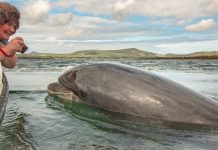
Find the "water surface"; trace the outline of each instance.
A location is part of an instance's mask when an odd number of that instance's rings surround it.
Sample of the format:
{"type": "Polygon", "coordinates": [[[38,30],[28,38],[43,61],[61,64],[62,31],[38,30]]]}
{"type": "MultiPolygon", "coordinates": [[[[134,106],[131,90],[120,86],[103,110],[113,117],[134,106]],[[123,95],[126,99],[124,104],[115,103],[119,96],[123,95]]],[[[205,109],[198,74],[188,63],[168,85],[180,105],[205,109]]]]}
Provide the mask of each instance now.
{"type": "Polygon", "coordinates": [[[16,68],[12,70],[4,69],[8,78],[10,86],[10,93],[6,113],[0,132],[0,150],[28,149],[49,150],[91,149],[117,149],[121,150],[126,149],[145,149],[151,150],[155,149],[184,150],[194,149],[199,150],[215,150],[218,146],[218,133],[215,131],[191,131],[153,128],[149,127],[144,127],[139,130],[133,130],[125,127],[125,124],[120,126],[107,122],[101,113],[84,107],[79,105],[72,108],[68,109],[61,103],[53,97],[47,95],[46,88],[49,83],[57,81],[58,76],[68,69],[81,64],[86,64],[100,62],[109,62],[125,64],[141,68],[160,75],[180,83],[200,93],[209,98],[213,101],[218,102],[218,60],[129,60],[86,61],[80,60],[76,61],[55,59],[57,60],[20,60],[16,68]],[[92,118],[90,118],[84,114],[92,115],[92,118]]]}

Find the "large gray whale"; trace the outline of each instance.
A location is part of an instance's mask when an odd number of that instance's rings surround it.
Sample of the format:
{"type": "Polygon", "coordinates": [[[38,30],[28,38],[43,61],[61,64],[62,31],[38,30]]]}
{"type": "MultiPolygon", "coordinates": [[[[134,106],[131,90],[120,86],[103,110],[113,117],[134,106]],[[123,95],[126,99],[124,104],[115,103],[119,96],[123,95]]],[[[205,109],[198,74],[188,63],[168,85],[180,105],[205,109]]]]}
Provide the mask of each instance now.
{"type": "Polygon", "coordinates": [[[157,75],[131,67],[122,65],[103,63],[98,64],[82,65],[70,69],[58,78],[59,82],[48,85],[48,93],[66,99],[82,103],[115,113],[122,114],[123,119],[131,119],[134,121],[151,125],[166,126],[176,126],[180,125],[184,126],[205,126],[218,127],[218,106],[213,102],[207,98],[181,85],[157,75]]]}

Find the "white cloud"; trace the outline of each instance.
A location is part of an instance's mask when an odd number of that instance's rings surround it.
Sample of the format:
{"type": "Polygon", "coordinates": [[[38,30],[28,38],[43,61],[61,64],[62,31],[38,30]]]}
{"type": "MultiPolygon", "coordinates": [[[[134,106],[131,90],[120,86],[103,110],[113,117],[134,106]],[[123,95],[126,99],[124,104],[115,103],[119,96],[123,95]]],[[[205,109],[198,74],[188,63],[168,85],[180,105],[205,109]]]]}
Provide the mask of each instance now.
{"type": "Polygon", "coordinates": [[[121,19],[127,16],[129,15],[127,14],[130,14],[134,7],[135,1],[136,0],[121,0],[117,1],[114,5],[114,9],[112,13],[113,13],[113,17],[120,20],[121,19]]]}
{"type": "Polygon", "coordinates": [[[73,15],[71,12],[63,13],[60,14],[60,13],[51,14],[50,11],[51,10],[53,9],[48,1],[49,0],[38,0],[36,1],[27,3],[27,6],[23,7],[21,14],[22,14],[21,19],[22,19],[22,23],[25,23],[30,24],[34,26],[39,26],[37,25],[42,24],[52,26],[60,26],[69,24],[72,20],[73,19],[73,15]]]}
{"type": "Polygon", "coordinates": [[[181,24],[180,20],[186,23],[192,19],[201,16],[210,16],[216,14],[218,11],[218,1],[216,0],[160,0],[110,0],[106,1],[98,0],[88,0],[90,1],[84,0],[77,1],[71,0],[60,0],[53,3],[57,5],[58,4],[66,7],[73,6],[77,11],[82,12],[89,12],[93,14],[100,14],[113,15],[114,18],[119,19],[126,18],[124,17],[138,15],[154,17],[175,17],[173,24],[181,24]]]}
{"type": "Polygon", "coordinates": [[[65,7],[66,8],[71,7],[71,5],[75,2],[68,0],[58,0],[60,1],[50,2],[52,6],[59,7],[65,7]]]}
{"type": "Polygon", "coordinates": [[[52,43],[58,42],[57,41],[56,37],[48,37],[44,40],[47,42],[52,43]]]}
{"type": "MultiPolygon", "coordinates": [[[[145,47],[152,48],[152,50],[165,50],[167,52],[172,52],[176,50],[176,45],[180,45],[184,49],[191,49],[192,45],[194,50],[200,50],[195,44],[198,44],[197,40],[213,39],[217,39],[217,31],[213,30],[213,36],[209,33],[206,32],[195,34],[188,32],[184,32],[183,27],[188,24],[190,25],[186,27],[187,30],[197,32],[209,30],[210,28],[214,27],[217,16],[218,8],[218,0],[134,0],[110,0],[106,1],[98,0],[54,0],[38,0],[34,1],[30,0],[15,3],[24,9],[21,12],[22,18],[20,27],[17,34],[23,37],[31,49],[42,52],[52,50],[51,52],[60,52],[84,49],[114,49],[134,47],[142,49],[145,47]],[[186,43],[184,45],[178,43],[183,42],[186,37],[191,37],[190,41],[194,43],[188,47],[185,47],[186,43]],[[211,18],[191,25],[194,18],[196,20],[200,18],[198,17],[211,18]],[[174,46],[170,45],[164,49],[164,45],[157,47],[157,45],[175,42],[179,42],[174,46]],[[177,39],[171,38],[175,35],[179,35],[177,39]],[[131,20],[126,17],[132,16],[131,20]],[[199,37],[192,38],[194,35],[199,37]]],[[[207,45],[208,49],[212,45],[207,45]]]]}
{"type": "Polygon", "coordinates": [[[203,20],[196,24],[194,24],[186,26],[186,30],[194,32],[199,32],[207,30],[212,28],[215,24],[214,20],[212,19],[206,19],[208,20],[203,20]]]}
{"type": "Polygon", "coordinates": [[[196,41],[182,42],[176,43],[164,44],[160,44],[156,46],[156,47],[160,48],[162,52],[168,53],[185,54],[197,51],[217,51],[218,41],[218,40],[208,40],[204,41],[196,41]]]}
{"type": "Polygon", "coordinates": [[[114,8],[115,6],[115,11],[121,11],[126,9],[132,6],[135,2],[135,0],[127,0],[123,1],[125,0],[120,1],[122,0],[116,2],[114,8]]]}
{"type": "Polygon", "coordinates": [[[213,14],[217,13],[218,11],[218,1],[212,0],[207,0],[209,1],[204,1],[206,2],[202,4],[205,6],[206,6],[205,9],[206,13],[213,14]]]}
{"type": "Polygon", "coordinates": [[[84,33],[84,29],[72,27],[68,29],[64,32],[64,36],[67,36],[64,38],[69,37],[70,38],[75,37],[79,37],[85,34],[82,33],[84,33]]]}
{"type": "Polygon", "coordinates": [[[50,15],[49,18],[49,24],[53,25],[62,26],[60,25],[65,25],[69,24],[72,20],[73,19],[73,15],[70,13],[64,13],[66,14],[62,14],[50,15]]]}
{"type": "Polygon", "coordinates": [[[30,5],[25,6],[22,12],[22,18],[23,18],[29,23],[35,24],[38,23],[43,22],[47,19],[48,13],[50,9],[50,5],[49,5],[48,1],[44,0],[38,0],[34,2],[29,4],[30,5]]]}

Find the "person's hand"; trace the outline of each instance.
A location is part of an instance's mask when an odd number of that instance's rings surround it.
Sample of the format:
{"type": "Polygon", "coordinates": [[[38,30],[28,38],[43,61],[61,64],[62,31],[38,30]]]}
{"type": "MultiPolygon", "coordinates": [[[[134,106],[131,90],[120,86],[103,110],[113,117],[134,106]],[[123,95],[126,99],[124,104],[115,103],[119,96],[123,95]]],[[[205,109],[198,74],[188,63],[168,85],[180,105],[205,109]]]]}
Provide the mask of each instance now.
{"type": "Polygon", "coordinates": [[[4,47],[3,48],[6,54],[7,53],[9,55],[13,55],[17,52],[21,52],[24,46],[25,46],[24,41],[21,37],[17,37],[13,39],[4,47]]]}

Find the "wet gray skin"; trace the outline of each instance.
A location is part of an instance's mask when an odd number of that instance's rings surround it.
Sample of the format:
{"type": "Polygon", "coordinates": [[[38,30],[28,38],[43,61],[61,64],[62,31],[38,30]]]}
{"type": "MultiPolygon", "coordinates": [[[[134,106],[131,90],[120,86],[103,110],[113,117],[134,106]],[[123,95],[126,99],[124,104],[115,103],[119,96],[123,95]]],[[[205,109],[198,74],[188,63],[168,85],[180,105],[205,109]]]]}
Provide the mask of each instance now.
{"type": "Polygon", "coordinates": [[[59,83],[50,84],[47,89],[56,92],[57,97],[62,92],[72,91],[77,96],[73,98],[82,103],[121,114],[126,114],[125,118],[129,118],[126,116],[135,116],[134,121],[137,121],[152,124],[158,124],[160,125],[173,123],[197,125],[216,126],[218,125],[218,106],[199,94],[174,82],[164,78],[142,70],[122,65],[101,63],[101,64],[81,65],[68,71],[59,77],[59,83]]]}

